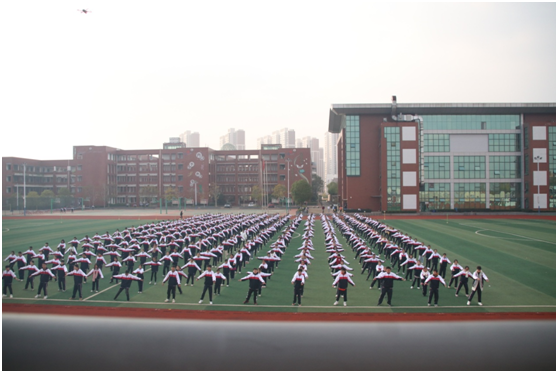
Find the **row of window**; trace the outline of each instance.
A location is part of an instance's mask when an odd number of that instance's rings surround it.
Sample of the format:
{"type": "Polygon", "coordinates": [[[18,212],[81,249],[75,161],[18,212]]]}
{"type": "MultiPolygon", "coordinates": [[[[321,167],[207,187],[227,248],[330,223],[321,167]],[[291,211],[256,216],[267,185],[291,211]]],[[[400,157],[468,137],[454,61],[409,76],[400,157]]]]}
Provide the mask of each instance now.
{"type": "Polygon", "coordinates": [[[384,127],[384,136],[388,145],[387,150],[387,207],[388,211],[397,211],[401,209],[401,193],[400,186],[401,188],[400,167],[401,160],[400,145],[400,127],[384,127]]]}
{"type": "MultiPolygon", "coordinates": [[[[489,152],[520,152],[520,134],[510,134],[506,133],[504,134],[488,134],[488,140],[489,152]]],[[[424,134],[424,152],[450,152],[450,134],[424,134]]]]}
{"type": "Polygon", "coordinates": [[[423,126],[424,130],[505,130],[520,129],[520,115],[423,115],[423,126]]]}
{"type": "Polygon", "coordinates": [[[346,166],[346,176],[360,176],[360,123],[359,116],[351,115],[346,115],[345,142],[345,148],[346,152],[345,156],[346,166]]]}
{"type": "MultiPolygon", "coordinates": [[[[454,178],[459,179],[486,178],[486,167],[485,156],[454,156],[454,165],[453,170],[454,174],[454,178]]],[[[521,161],[519,156],[489,156],[489,179],[504,178],[521,178],[521,161]]],[[[451,170],[450,161],[450,156],[424,156],[424,171],[426,179],[449,179],[451,170]]]]}
{"type": "MultiPolygon", "coordinates": [[[[508,210],[519,209],[521,205],[521,183],[489,183],[489,195],[490,209],[495,210],[508,210]]],[[[454,208],[460,209],[486,209],[486,183],[454,183],[454,208]]],[[[451,209],[451,192],[449,183],[426,183],[424,190],[419,193],[419,198],[422,210],[447,210],[451,209]]]]}

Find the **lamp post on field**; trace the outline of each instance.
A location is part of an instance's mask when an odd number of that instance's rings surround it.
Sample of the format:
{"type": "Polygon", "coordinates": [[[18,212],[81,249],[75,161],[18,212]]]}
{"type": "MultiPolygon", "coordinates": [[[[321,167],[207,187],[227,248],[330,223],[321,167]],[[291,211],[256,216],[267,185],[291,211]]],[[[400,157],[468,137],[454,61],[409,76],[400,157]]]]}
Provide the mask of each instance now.
{"type": "Polygon", "coordinates": [[[287,211],[286,209],[287,214],[289,213],[290,203],[290,164],[291,160],[289,159],[286,160],[287,164],[287,182],[288,186],[287,201],[287,211]]]}
{"type": "MultiPolygon", "coordinates": [[[[538,210],[538,214],[540,214],[540,182],[539,180],[537,187],[537,200],[538,210]]],[[[543,157],[539,155],[533,158],[535,162],[536,160],[537,166],[537,172],[541,171],[540,170],[540,162],[542,161],[543,157]]]]}

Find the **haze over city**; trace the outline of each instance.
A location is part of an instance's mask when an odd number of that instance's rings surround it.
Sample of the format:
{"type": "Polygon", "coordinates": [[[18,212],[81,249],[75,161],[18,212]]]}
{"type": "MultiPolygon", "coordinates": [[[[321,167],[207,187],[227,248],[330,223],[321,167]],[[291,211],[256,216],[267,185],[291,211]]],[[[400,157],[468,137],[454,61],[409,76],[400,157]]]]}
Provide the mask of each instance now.
{"type": "Polygon", "coordinates": [[[246,134],[246,148],[256,148],[256,139],[283,128],[295,129],[297,138],[312,136],[322,140],[327,128],[329,106],[334,103],[388,103],[394,94],[400,103],[479,102],[556,102],[556,7],[555,3],[379,4],[359,1],[341,2],[185,2],[77,1],[46,2],[32,1],[0,3],[0,32],[6,36],[0,43],[5,57],[1,63],[1,98],[0,123],[9,130],[9,136],[2,136],[2,155],[44,159],[71,159],[72,145],[106,145],[124,149],[158,149],[170,138],[189,130],[200,133],[200,145],[219,149],[219,139],[230,128],[243,129],[246,134]],[[79,13],[78,9],[92,10],[89,14],[79,13]]]}

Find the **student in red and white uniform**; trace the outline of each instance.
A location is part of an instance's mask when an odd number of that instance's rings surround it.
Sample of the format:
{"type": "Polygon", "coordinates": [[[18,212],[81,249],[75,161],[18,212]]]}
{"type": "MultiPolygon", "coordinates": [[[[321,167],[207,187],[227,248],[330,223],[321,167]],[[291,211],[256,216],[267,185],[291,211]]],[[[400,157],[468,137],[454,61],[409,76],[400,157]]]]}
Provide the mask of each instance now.
{"type": "Polygon", "coordinates": [[[458,280],[455,276],[454,278],[455,275],[463,270],[463,268],[462,266],[458,264],[458,260],[456,259],[450,267],[452,278],[449,284],[450,289],[452,285],[455,280],[456,287],[458,284],[458,280]]]}
{"type": "Polygon", "coordinates": [[[49,269],[47,269],[47,266],[44,262],[42,265],[42,269],[39,270],[33,273],[31,276],[40,276],[40,282],[37,295],[36,294],[35,298],[38,298],[40,295],[42,289],[44,292],[44,299],[47,299],[48,296],[47,291],[47,286],[49,281],[55,277],[49,269]]]}
{"type": "Polygon", "coordinates": [[[57,247],[57,250],[63,254],[61,255],[65,255],[66,249],[66,244],[64,239],[62,239],[60,243],[57,247]]]}
{"type": "Polygon", "coordinates": [[[442,257],[440,260],[440,268],[439,275],[445,279],[446,271],[448,264],[451,264],[451,262],[447,256],[445,252],[444,254],[443,252],[442,257]]]}
{"type": "MultiPolygon", "coordinates": [[[[142,264],[140,263],[138,266],[132,273],[142,280],[144,279],[144,269],[142,264]]],[[[143,281],[138,281],[138,293],[140,293],[141,295],[143,288],[143,281]]]]}
{"type": "Polygon", "coordinates": [[[220,295],[220,291],[222,283],[226,280],[228,280],[226,276],[222,275],[224,274],[220,272],[220,267],[216,269],[215,276],[216,280],[215,284],[214,293],[216,295],[220,295]]]}
{"type": "Polygon", "coordinates": [[[27,290],[30,284],[31,290],[34,290],[34,286],[33,282],[34,278],[32,275],[39,270],[34,264],[34,260],[31,260],[27,266],[20,268],[23,270],[27,270],[28,272],[26,284],[24,290],[27,290]]]}
{"type": "Polygon", "coordinates": [[[381,294],[378,300],[378,306],[382,304],[385,295],[387,294],[387,305],[392,306],[391,302],[393,291],[393,280],[403,281],[407,281],[391,271],[391,267],[386,267],[384,272],[379,273],[374,279],[374,281],[378,280],[381,284],[381,294]]]}
{"type": "Polygon", "coordinates": [[[53,272],[58,282],[59,291],[65,292],[66,283],[65,278],[68,271],[65,264],[64,265],[64,260],[61,260],[58,265],[55,266],[51,268],[51,272],[53,272]]]}
{"type": "Polygon", "coordinates": [[[191,257],[188,262],[188,263],[181,267],[181,269],[187,268],[188,275],[185,285],[186,287],[190,281],[191,279],[191,286],[194,286],[194,281],[196,272],[199,271],[201,272],[201,269],[197,264],[194,259],[194,258],[191,257]]]}
{"type": "Polygon", "coordinates": [[[30,248],[21,254],[28,256],[26,258],[27,263],[30,263],[33,258],[36,254],[33,249],[31,245],[30,248]]]}
{"type": "Polygon", "coordinates": [[[303,272],[303,268],[299,268],[292,278],[291,282],[294,286],[294,296],[292,305],[294,306],[297,302],[297,297],[298,299],[298,306],[302,305],[301,304],[301,300],[302,290],[306,279],[302,272],[303,272]]]}
{"type": "Polygon", "coordinates": [[[99,290],[99,285],[100,279],[104,278],[102,271],[97,264],[95,264],[93,269],[88,272],[87,277],[92,276],[92,287],[91,292],[98,292],[99,290]]]}
{"type": "Polygon", "coordinates": [[[245,299],[244,304],[248,303],[251,296],[253,293],[254,301],[254,305],[257,305],[257,294],[260,286],[265,285],[265,282],[258,272],[258,268],[253,268],[253,272],[239,280],[239,282],[249,280],[249,290],[245,299]]]}
{"type": "Polygon", "coordinates": [[[229,280],[232,267],[231,266],[229,260],[226,260],[217,268],[221,269],[222,267],[223,271],[223,276],[225,277],[226,281],[226,285],[228,288],[229,284],[229,280]]]}
{"type": "Polygon", "coordinates": [[[13,298],[12,282],[15,277],[16,279],[16,277],[15,273],[11,270],[9,265],[6,265],[4,270],[2,274],[3,286],[3,297],[7,297],[7,290],[9,290],[10,294],[10,298],[13,298]]]}
{"type": "Polygon", "coordinates": [[[130,300],[129,295],[129,289],[131,286],[131,282],[135,280],[138,281],[143,281],[143,280],[136,276],[132,275],[127,271],[123,274],[112,276],[118,281],[119,278],[121,281],[121,286],[114,298],[114,300],[116,300],[120,293],[124,290],[128,301],[130,300]]]}
{"type": "Polygon", "coordinates": [[[420,283],[421,285],[420,275],[425,266],[422,265],[420,261],[419,261],[413,266],[408,269],[414,271],[414,277],[413,282],[410,288],[413,289],[413,288],[416,282],[417,285],[417,289],[421,290],[420,289],[420,283]]]}
{"type": "Polygon", "coordinates": [[[105,266],[108,268],[111,268],[112,270],[111,280],[110,283],[114,282],[112,281],[115,280],[117,285],[119,282],[119,277],[116,277],[119,273],[122,266],[120,262],[115,258],[117,257],[113,257],[113,261],[105,266]]]}
{"type": "Polygon", "coordinates": [[[163,280],[162,283],[163,287],[168,280],[167,297],[164,302],[169,302],[170,296],[172,293],[172,303],[175,303],[176,289],[176,288],[180,283],[180,276],[176,270],[176,267],[173,263],[170,270],[166,275],[163,280]]]}
{"type": "Polygon", "coordinates": [[[27,262],[25,258],[22,253],[23,252],[18,252],[18,255],[11,261],[10,262],[10,269],[12,269],[15,263],[16,264],[17,262],[19,279],[17,277],[16,280],[21,281],[23,281],[24,275],[24,271],[20,269],[25,266],[26,266],[27,262]]]}
{"type": "Polygon", "coordinates": [[[149,283],[150,285],[153,281],[156,286],[157,279],[157,275],[159,268],[162,264],[157,260],[156,256],[153,256],[151,261],[145,263],[145,266],[151,266],[151,277],[149,283]]]}
{"type": "Polygon", "coordinates": [[[335,288],[337,285],[337,291],[336,300],[333,305],[337,305],[340,297],[342,294],[344,298],[344,306],[348,305],[347,304],[347,289],[349,282],[353,287],[356,286],[351,277],[346,274],[346,269],[341,267],[341,273],[337,276],[332,285],[335,288]]]}
{"type": "Polygon", "coordinates": [[[469,305],[476,292],[478,295],[478,306],[483,306],[481,298],[483,289],[484,281],[490,281],[482,270],[481,266],[477,266],[477,270],[473,273],[472,277],[474,281],[471,289],[471,293],[468,299],[467,305],[469,305]]]}
{"type": "Polygon", "coordinates": [[[73,276],[74,278],[74,287],[73,291],[72,296],[69,300],[74,300],[77,292],[78,293],[79,291],[79,300],[82,300],[82,287],[84,282],[86,281],[87,275],[80,269],[79,265],[75,264],[74,266],[74,270],[71,271],[67,273],[67,276],[73,276]]]}
{"type": "Polygon", "coordinates": [[[422,288],[422,293],[425,298],[426,296],[427,290],[427,286],[425,283],[425,282],[431,274],[428,269],[428,268],[424,267],[420,274],[420,280],[422,288]]]}
{"type": "Polygon", "coordinates": [[[405,268],[406,271],[405,276],[405,280],[409,280],[413,278],[413,270],[409,269],[414,266],[419,262],[412,256],[410,254],[407,259],[400,265],[405,268]]]}
{"type": "Polygon", "coordinates": [[[204,277],[204,288],[199,302],[200,304],[202,303],[205,296],[206,291],[208,291],[209,295],[210,303],[208,304],[213,304],[212,301],[212,297],[213,285],[216,281],[214,271],[213,273],[211,265],[208,265],[206,270],[196,279],[199,280],[204,277]]]}
{"type": "Polygon", "coordinates": [[[127,264],[128,268],[127,267],[128,272],[133,272],[134,266],[134,265],[136,261],[135,257],[132,255],[130,255],[121,261],[126,264],[127,264]]]}
{"type": "Polygon", "coordinates": [[[453,277],[458,278],[459,280],[459,285],[457,288],[455,295],[457,298],[461,287],[464,287],[466,294],[467,298],[469,295],[468,278],[472,278],[472,274],[469,271],[469,267],[465,266],[463,271],[461,271],[453,277]]]}
{"type": "Polygon", "coordinates": [[[428,259],[431,264],[431,270],[438,270],[438,264],[442,257],[438,252],[437,249],[434,249],[428,259]]]}
{"type": "Polygon", "coordinates": [[[439,294],[438,292],[440,283],[442,283],[446,288],[447,286],[443,278],[439,276],[437,271],[433,270],[431,275],[427,278],[424,284],[426,284],[424,285],[430,284],[430,290],[428,302],[428,306],[432,305],[431,304],[432,298],[434,297],[435,306],[438,306],[438,302],[439,294]]]}

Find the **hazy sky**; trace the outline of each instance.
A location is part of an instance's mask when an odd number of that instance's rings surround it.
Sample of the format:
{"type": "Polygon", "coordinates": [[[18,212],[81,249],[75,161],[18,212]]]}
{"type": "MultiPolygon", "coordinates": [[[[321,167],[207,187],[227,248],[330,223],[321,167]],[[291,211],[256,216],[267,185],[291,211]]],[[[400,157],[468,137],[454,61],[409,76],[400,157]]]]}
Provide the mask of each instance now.
{"type": "Polygon", "coordinates": [[[480,3],[378,4],[367,1],[102,1],[73,0],[69,1],[0,1],[0,123],[4,131],[1,139],[2,155],[46,159],[71,159],[73,145],[106,145],[124,149],[160,148],[167,139],[188,130],[201,132],[201,145],[218,149],[220,136],[229,128],[245,129],[248,149],[256,146],[256,138],[284,127],[295,128],[297,137],[317,136],[322,144],[328,125],[328,110],[332,103],[388,103],[394,94],[400,103],[473,102],[556,102],[556,3],[480,3]],[[93,11],[89,14],[78,13],[78,7],[93,11]]]}

